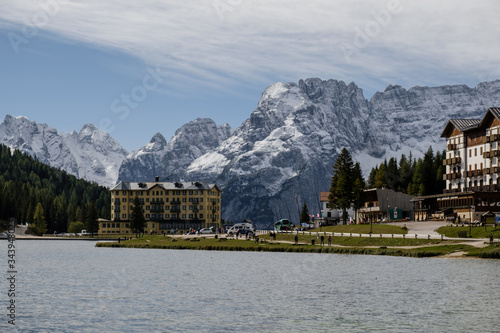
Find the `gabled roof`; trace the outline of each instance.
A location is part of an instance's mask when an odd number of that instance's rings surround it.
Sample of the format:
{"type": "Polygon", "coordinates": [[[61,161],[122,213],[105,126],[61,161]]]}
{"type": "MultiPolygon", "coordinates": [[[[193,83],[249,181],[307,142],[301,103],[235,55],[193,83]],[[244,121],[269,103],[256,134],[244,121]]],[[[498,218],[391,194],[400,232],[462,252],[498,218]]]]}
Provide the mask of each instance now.
{"type": "Polygon", "coordinates": [[[442,132],[441,137],[449,137],[455,128],[461,132],[465,132],[477,129],[485,126],[488,121],[493,117],[500,121],[500,107],[490,107],[485,114],[482,119],[450,119],[442,132]]]}
{"type": "Polygon", "coordinates": [[[481,126],[486,126],[486,125],[491,118],[495,118],[498,120],[500,120],[500,108],[498,107],[490,107],[483,118],[481,124],[481,126]]]}
{"type": "Polygon", "coordinates": [[[479,128],[480,124],[481,126],[482,120],[480,119],[450,119],[444,129],[441,135],[441,137],[449,137],[452,132],[453,132],[453,128],[455,128],[461,132],[465,132],[469,130],[479,128]]]}

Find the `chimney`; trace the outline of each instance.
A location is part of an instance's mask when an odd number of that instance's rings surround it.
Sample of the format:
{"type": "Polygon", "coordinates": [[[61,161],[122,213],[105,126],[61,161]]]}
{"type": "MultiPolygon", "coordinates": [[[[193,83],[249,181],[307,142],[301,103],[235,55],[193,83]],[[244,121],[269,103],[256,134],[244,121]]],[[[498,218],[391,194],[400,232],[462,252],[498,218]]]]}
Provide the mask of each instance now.
{"type": "Polygon", "coordinates": [[[156,176],[155,178],[155,182],[157,182],[158,184],[159,180],[159,176],[156,176]]]}

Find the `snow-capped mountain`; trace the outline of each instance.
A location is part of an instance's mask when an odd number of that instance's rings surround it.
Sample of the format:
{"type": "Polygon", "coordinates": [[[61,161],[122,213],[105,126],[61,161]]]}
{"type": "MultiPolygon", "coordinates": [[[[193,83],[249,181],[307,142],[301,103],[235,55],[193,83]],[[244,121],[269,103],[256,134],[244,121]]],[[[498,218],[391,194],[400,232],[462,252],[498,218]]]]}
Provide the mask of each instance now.
{"type": "Polygon", "coordinates": [[[231,135],[232,131],[229,125],[225,124],[218,127],[214,121],[210,119],[203,119],[199,118],[186,124],[179,128],[169,142],[159,133],[155,134],[150,142],[137,151],[130,153],[123,162],[120,168],[118,181],[151,181],[156,176],[160,176],[165,179],[178,180],[184,176],[186,168],[196,159],[206,153],[215,149],[225,140],[231,135]]]}
{"type": "Polygon", "coordinates": [[[0,125],[0,143],[37,157],[38,160],[51,166],[62,169],[75,176],[99,183],[100,185],[109,186],[114,185],[118,175],[119,167],[128,152],[115,140],[107,133],[90,124],[84,125],[80,132],[73,131],[69,134],[63,133],[59,134],[57,130],[45,124],[38,124],[29,120],[25,117],[15,117],[8,115],[0,125]]]}
{"type": "MultiPolygon", "coordinates": [[[[275,83],[264,91],[256,109],[245,122],[226,139],[208,146],[204,154],[197,156],[191,153],[177,167],[175,173],[170,167],[171,161],[164,160],[166,167],[154,170],[157,175],[173,175],[187,179],[205,180],[217,183],[223,190],[223,219],[237,222],[247,217],[262,225],[268,225],[277,218],[288,217],[297,222],[300,209],[305,201],[311,212],[319,212],[319,191],[328,191],[334,162],[341,149],[346,146],[366,172],[386,158],[412,152],[415,157],[421,156],[430,146],[441,151],[445,144],[439,135],[449,118],[481,118],[490,106],[500,105],[500,81],[480,83],[475,89],[466,86],[416,87],[407,90],[399,86],[389,86],[385,91],[376,93],[370,101],[366,100],[361,89],[353,83],[347,85],[343,82],[334,80],[307,79],[298,83],[275,83]]],[[[140,161],[147,160],[147,146],[129,156],[126,161],[135,167],[121,166],[120,178],[126,180],[124,174],[132,169],[137,174],[144,174],[148,168],[138,171],[134,160],[140,161]]],[[[183,151],[200,141],[195,140],[182,143],[183,151]]],[[[150,180],[154,174],[148,174],[150,180]]],[[[180,137],[176,142],[182,142],[180,137]]]]}
{"type": "Polygon", "coordinates": [[[488,107],[500,105],[500,81],[484,82],[473,88],[462,85],[434,87],[415,87],[408,90],[396,85],[389,86],[382,92],[377,92],[368,102],[358,86],[334,80],[307,79],[294,83],[274,83],[264,91],[256,108],[242,125],[233,131],[227,124],[219,126],[210,119],[197,119],[182,126],[168,142],[161,133],[156,133],[148,144],[129,154],[108,134],[87,123],[80,132],[60,133],[45,124],[38,124],[23,117],[7,116],[0,126],[0,142],[35,156],[41,161],[87,179],[109,186],[119,181],[151,181],[156,175],[165,180],[194,180],[214,182],[223,189],[223,219],[235,222],[248,218],[261,225],[269,225],[276,219],[288,217],[297,222],[301,206],[306,202],[311,212],[319,212],[319,191],[328,191],[334,162],[341,149],[345,146],[366,172],[386,158],[399,157],[403,153],[419,157],[431,146],[436,150],[444,149],[444,141],[439,137],[449,118],[482,118],[488,107]]]}

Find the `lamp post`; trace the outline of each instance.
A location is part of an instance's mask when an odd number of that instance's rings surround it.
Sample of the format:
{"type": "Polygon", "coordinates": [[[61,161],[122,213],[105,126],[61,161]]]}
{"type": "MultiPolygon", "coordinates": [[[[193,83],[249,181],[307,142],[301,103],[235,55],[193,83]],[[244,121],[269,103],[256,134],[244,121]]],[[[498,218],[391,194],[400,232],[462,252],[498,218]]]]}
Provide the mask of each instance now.
{"type": "Polygon", "coordinates": [[[473,237],[471,236],[472,224],[472,212],[476,211],[475,210],[475,208],[472,204],[472,206],[470,206],[469,213],[470,217],[469,224],[469,237],[473,237]]]}

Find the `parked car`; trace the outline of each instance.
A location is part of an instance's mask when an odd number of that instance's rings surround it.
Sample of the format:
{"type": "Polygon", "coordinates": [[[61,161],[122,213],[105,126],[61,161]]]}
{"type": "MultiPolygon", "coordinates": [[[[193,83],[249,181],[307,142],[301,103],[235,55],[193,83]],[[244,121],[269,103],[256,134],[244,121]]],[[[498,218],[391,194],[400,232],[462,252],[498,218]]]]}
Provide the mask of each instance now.
{"type": "Polygon", "coordinates": [[[249,229],[239,229],[236,233],[239,235],[244,235],[253,236],[254,233],[255,232],[249,229]]]}
{"type": "Polygon", "coordinates": [[[0,239],[8,239],[8,234],[6,232],[2,232],[1,234],[0,232],[0,239]]]}
{"type": "Polygon", "coordinates": [[[240,223],[233,225],[229,230],[228,228],[227,234],[230,235],[235,234],[239,229],[240,231],[240,235],[242,232],[242,230],[249,230],[253,232],[254,232],[254,228],[253,228],[252,224],[248,223],[240,223]]]}
{"type": "Polygon", "coordinates": [[[213,230],[210,228],[202,228],[204,229],[200,229],[198,232],[198,234],[213,234],[213,230]]]}

